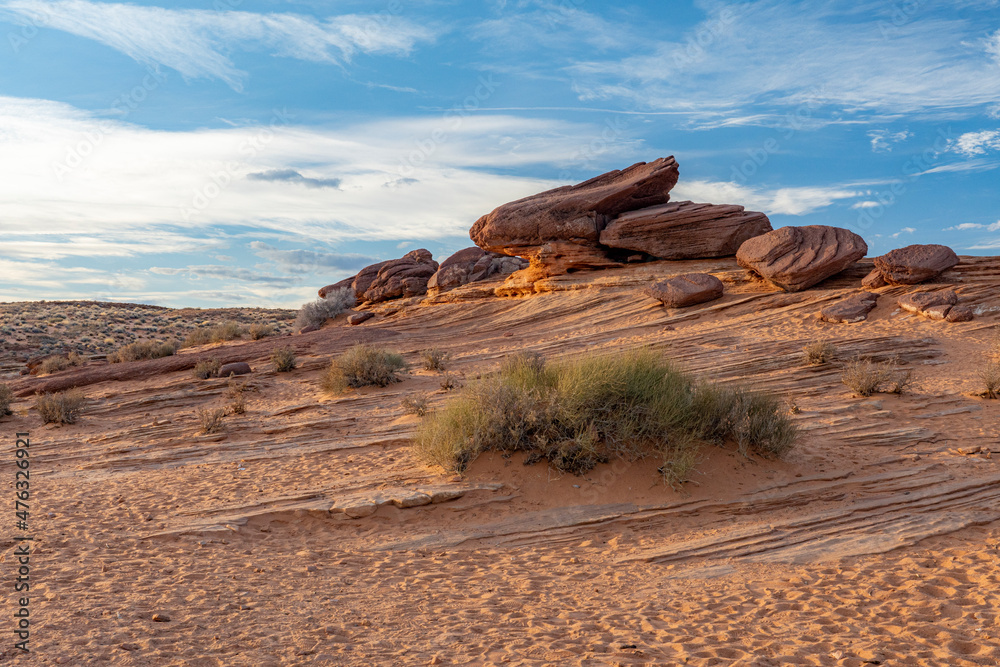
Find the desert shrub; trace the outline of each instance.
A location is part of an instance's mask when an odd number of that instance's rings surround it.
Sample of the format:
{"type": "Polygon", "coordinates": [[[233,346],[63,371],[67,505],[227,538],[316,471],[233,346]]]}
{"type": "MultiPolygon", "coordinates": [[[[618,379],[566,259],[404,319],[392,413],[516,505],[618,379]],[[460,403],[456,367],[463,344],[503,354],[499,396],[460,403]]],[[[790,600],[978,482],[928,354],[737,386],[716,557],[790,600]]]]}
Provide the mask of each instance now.
{"type": "Polygon", "coordinates": [[[258,340],[275,335],[275,329],[273,325],[261,323],[254,323],[249,328],[248,332],[251,339],[258,340]]]}
{"type": "Polygon", "coordinates": [[[360,344],[354,346],[332,361],[330,368],[323,375],[321,381],[323,389],[329,393],[341,393],[348,388],[356,388],[364,386],[378,386],[383,387],[399,380],[395,372],[403,369],[407,366],[400,354],[366,344],[360,344]]]}
{"type": "Polygon", "coordinates": [[[814,341],[804,347],[803,350],[807,363],[811,365],[822,365],[827,363],[833,359],[835,352],[835,347],[830,343],[826,341],[814,341]]]}
{"type": "Polygon", "coordinates": [[[440,384],[440,388],[444,391],[450,391],[458,386],[457,384],[450,374],[446,372],[441,378],[440,384]]]}
{"type": "Polygon", "coordinates": [[[193,371],[195,377],[199,379],[206,379],[214,377],[217,375],[221,367],[221,363],[215,359],[198,361],[193,371]]]}
{"type": "Polygon", "coordinates": [[[420,355],[423,363],[423,369],[431,371],[445,371],[451,356],[449,352],[436,348],[433,348],[422,351],[420,355]]]}
{"type": "Polygon", "coordinates": [[[83,365],[85,362],[84,358],[76,352],[72,351],[65,356],[53,356],[44,360],[39,367],[39,374],[45,375],[64,370],[70,367],[83,365]]]}
{"type": "Polygon", "coordinates": [[[224,408],[216,408],[212,409],[204,408],[198,410],[198,417],[202,434],[212,434],[221,432],[224,428],[224,419],[228,411],[224,408]]]}
{"type": "Polygon", "coordinates": [[[211,343],[216,343],[239,339],[246,333],[246,329],[236,322],[231,321],[227,321],[211,327],[203,327],[192,330],[186,337],[184,341],[183,347],[189,347],[211,343]]]}
{"type": "Polygon", "coordinates": [[[11,405],[14,399],[13,392],[9,386],[5,384],[0,384],[0,416],[6,416],[12,414],[11,405]]]}
{"type": "Polygon", "coordinates": [[[879,392],[901,394],[913,384],[913,370],[900,368],[896,358],[877,363],[871,360],[858,357],[850,361],[846,364],[842,373],[842,382],[860,396],[867,397],[879,392]]]}
{"type": "Polygon", "coordinates": [[[290,347],[284,347],[278,349],[273,352],[270,359],[277,372],[289,372],[295,369],[297,365],[297,359],[293,349],[290,347]]]}
{"type": "Polygon", "coordinates": [[[227,395],[230,399],[229,410],[232,414],[244,414],[246,411],[246,394],[248,390],[249,381],[237,382],[234,378],[230,378],[227,388],[227,395]]]}
{"type": "Polygon", "coordinates": [[[413,414],[422,417],[426,415],[429,409],[428,404],[429,402],[427,396],[421,396],[417,397],[406,397],[401,403],[402,408],[406,414],[413,414]]]}
{"type": "Polygon", "coordinates": [[[72,389],[67,391],[58,393],[47,393],[36,398],[35,407],[39,413],[44,423],[71,424],[76,421],[83,407],[85,400],[83,392],[78,389],[72,389]]]}
{"type": "Polygon", "coordinates": [[[538,355],[521,353],[505,359],[499,370],[469,384],[441,409],[430,415],[422,424],[414,445],[423,459],[460,473],[483,451],[492,450],[508,455],[518,451],[527,452],[526,463],[544,459],[559,470],[582,474],[613,457],[631,461],[653,455],[662,460],[661,472],[672,485],[681,482],[695,463],[701,442],[735,441],[742,451],[769,456],[779,455],[791,447],[797,432],[775,397],[741,388],[723,388],[695,381],[653,350],[644,349],[611,355],[589,355],[557,364],[547,364],[538,355]]]}
{"type": "Polygon", "coordinates": [[[239,339],[246,333],[246,329],[238,323],[232,321],[228,321],[218,324],[210,329],[211,342],[216,343],[239,339]]]}
{"type": "Polygon", "coordinates": [[[334,317],[355,305],[356,300],[353,288],[347,287],[329,293],[326,298],[320,298],[316,300],[302,305],[296,317],[294,326],[299,329],[309,326],[321,326],[326,320],[334,317]]]}
{"type": "Polygon", "coordinates": [[[107,359],[111,363],[118,363],[149,359],[155,359],[174,355],[179,346],[174,342],[139,341],[122,347],[108,355],[107,359]]]}
{"type": "Polygon", "coordinates": [[[1000,359],[992,359],[981,366],[977,373],[977,375],[982,384],[985,396],[991,399],[995,399],[1000,397],[1000,359]]]}

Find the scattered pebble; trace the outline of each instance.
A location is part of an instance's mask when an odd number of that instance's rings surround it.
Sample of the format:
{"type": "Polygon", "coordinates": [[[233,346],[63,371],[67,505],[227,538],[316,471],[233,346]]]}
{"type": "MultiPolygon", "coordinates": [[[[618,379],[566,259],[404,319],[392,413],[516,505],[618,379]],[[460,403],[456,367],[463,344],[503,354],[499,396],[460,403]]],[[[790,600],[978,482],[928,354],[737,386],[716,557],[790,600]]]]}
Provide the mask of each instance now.
{"type": "Polygon", "coordinates": [[[155,622],[171,622],[171,617],[164,613],[154,613],[151,619],[155,622]]]}

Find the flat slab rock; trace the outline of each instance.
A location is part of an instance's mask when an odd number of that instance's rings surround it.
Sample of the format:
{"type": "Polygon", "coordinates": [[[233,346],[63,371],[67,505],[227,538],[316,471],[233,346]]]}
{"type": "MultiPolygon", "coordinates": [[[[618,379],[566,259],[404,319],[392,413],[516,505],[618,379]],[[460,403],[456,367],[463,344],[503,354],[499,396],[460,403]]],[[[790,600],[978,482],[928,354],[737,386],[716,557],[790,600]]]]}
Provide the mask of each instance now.
{"type": "Polygon", "coordinates": [[[748,240],[741,245],[736,255],[738,263],[743,267],[759,275],[772,284],[789,292],[804,290],[844,270],[866,255],[868,250],[867,245],[860,236],[846,229],[827,226],[814,225],[798,227],[784,227],[748,240]]]}
{"type": "Polygon", "coordinates": [[[712,275],[703,273],[690,273],[676,276],[664,281],[656,283],[647,289],[647,294],[660,301],[669,308],[678,308],[687,307],[714,300],[723,297],[724,287],[722,281],[712,275]]]}
{"type": "Polygon", "coordinates": [[[336,500],[329,510],[332,513],[343,513],[352,518],[361,518],[372,515],[382,506],[392,505],[402,509],[446,502],[460,498],[470,489],[465,487],[442,485],[434,485],[411,489],[388,489],[366,494],[361,494],[349,496],[336,500]]]}
{"type": "Polygon", "coordinates": [[[956,253],[947,246],[935,244],[916,244],[893,250],[873,260],[875,267],[880,273],[883,279],[890,284],[905,285],[916,284],[930,280],[958,264],[960,260],[956,253]]]}
{"type": "Polygon", "coordinates": [[[733,256],[745,240],[773,231],[769,219],[763,213],[746,211],[742,205],[716,205],[684,201],[669,203],[623,214],[611,222],[600,234],[600,244],[614,248],[636,250],[661,259],[674,260],[733,256]]]}
{"type": "Polygon", "coordinates": [[[931,292],[915,292],[904,295],[898,299],[899,306],[904,310],[922,315],[932,319],[945,320],[958,302],[958,295],[951,289],[931,292]]]}
{"type": "Polygon", "coordinates": [[[363,311],[348,316],[347,321],[350,325],[358,325],[363,323],[374,317],[374,313],[367,311],[363,311]]]}
{"type": "Polygon", "coordinates": [[[861,292],[852,295],[834,304],[824,307],[820,312],[820,320],[832,323],[854,323],[865,321],[869,313],[877,306],[878,295],[870,292],[861,292]]]}

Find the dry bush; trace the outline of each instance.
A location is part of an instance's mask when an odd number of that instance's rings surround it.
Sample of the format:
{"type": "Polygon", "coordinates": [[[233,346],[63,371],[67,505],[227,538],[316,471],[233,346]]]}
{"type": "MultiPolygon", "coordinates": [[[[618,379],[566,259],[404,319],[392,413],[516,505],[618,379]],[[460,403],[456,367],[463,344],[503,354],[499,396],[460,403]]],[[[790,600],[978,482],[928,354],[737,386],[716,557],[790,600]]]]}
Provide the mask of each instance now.
{"type": "Polygon", "coordinates": [[[340,394],[348,388],[356,388],[364,386],[377,386],[384,387],[400,380],[395,373],[400,370],[405,369],[406,365],[401,354],[366,344],[360,344],[354,346],[332,361],[330,368],[325,372],[321,379],[322,388],[330,394],[340,394]]]}
{"type": "Polygon", "coordinates": [[[227,395],[230,400],[229,409],[232,414],[244,414],[246,411],[246,394],[248,390],[249,381],[237,382],[234,378],[230,378],[227,388],[227,395]]]}
{"type": "Polygon", "coordinates": [[[76,422],[85,402],[85,397],[82,391],[78,389],[73,389],[60,393],[48,393],[36,397],[35,408],[39,413],[44,423],[71,424],[76,422]]]}
{"type": "Polygon", "coordinates": [[[406,397],[401,403],[404,413],[411,414],[421,417],[425,416],[429,410],[429,399],[425,396],[418,397],[406,397]]]}
{"type": "Polygon", "coordinates": [[[85,362],[84,358],[76,352],[72,351],[65,356],[53,356],[44,360],[39,367],[39,375],[45,375],[60,371],[75,366],[82,366],[85,362]]]}
{"type": "Polygon", "coordinates": [[[11,405],[14,397],[13,392],[9,386],[5,384],[0,384],[0,416],[12,415],[11,405]]]}
{"type": "Polygon", "coordinates": [[[827,363],[833,359],[836,349],[832,344],[826,341],[814,341],[804,347],[803,350],[807,363],[811,365],[822,365],[827,363]]]}
{"type": "Polygon", "coordinates": [[[446,372],[442,377],[440,383],[440,388],[444,391],[450,391],[458,386],[457,384],[450,374],[446,372]]]}
{"type": "Polygon", "coordinates": [[[272,354],[270,359],[277,372],[289,372],[293,370],[297,367],[297,359],[293,349],[289,346],[275,350],[272,354]]]}
{"type": "Polygon", "coordinates": [[[903,369],[899,367],[898,359],[894,358],[880,363],[858,357],[850,361],[846,364],[842,373],[842,382],[859,396],[867,397],[879,392],[901,394],[913,384],[913,371],[909,369],[903,369]]]}
{"type": "Polygon", "coordinates": [[[258,340],[275,335],[275,329],[273,325],[261,323],[254,323],[249,328],[248,333],[252,340],[258,340]]]}
{"type": "Polygon", "coordinates": [[[797,428],[787,417],[780,401],[771,395],[740,388],[721,388],[705,383],[698,384],[655,351],[644,349],[612,355],[591,355],[549,366],[537,354],[521,353],[505,359],[499,370],[472,383],[422,423],[415,444],[421,458],[461,473],[482,451],[527,452],[526,463],[544,459],[558,470],[582,474],[613,457],[630,461],[654,455],[662,460],[661,470],[669,484],[681,483],[695,463],[701,442],[735,441],[741,451],[776,457],[792,446],[797,428]]]}
{"type": "Polygon", "coordinates": [[[213,343],[224,342],[241,338],[246,334],[246,329],[238,323],[232,321],[228,321],[208,328],[198,328],[191,331],[184,340],[183,347],[189,347],[213,343]]]}
{"type": "Polygon", "coordinates": [[[204,408],[198,410],[198,416],[202,434],[212,434],[224,431],[224,420],[228,411],[224,408],[216,408],[212,409],[204,408]]]}
{"type": "Polygon", "coordinates": [[[199,361],[195,366],[193,372],[194,376],[199,379],[206,379],[216,377],[221,367],[221,363],[215,359],[199,361]]]}
{"type": "Polygon", "coordinates": [[[310,326],[321,326],[326,320],[334,317],[356,304],[355,294],[352,288],[348,287],[330,292],[326,298],[320,298],[314,301],[302,305],[296,317],[294,326],[297,330],[310,326]]]}
{"type": "Polygon", "coordinates": [[[448,363],[451,357],[450,353],[437,348],[431,348],[421,352],[421,358],[423,361],[423,369],[431,371],[445,371],[448,363]]]}
{"type": "Polygon", "coordinates": [[[140,341],[123,346],[106,357],[110,363],[118,363],[160,358],[174,355],[178,348],[177,343],[169,341],[160,343],[153,341],[140,341]]]}
{"type": "Polygon", "coordinates": [[[977,373],[977,376],[981,382],[984,390],[984,394],[987,398],[994,399],[1000,397],[1000,359],[992,359],[984,364],[977,373]]]}

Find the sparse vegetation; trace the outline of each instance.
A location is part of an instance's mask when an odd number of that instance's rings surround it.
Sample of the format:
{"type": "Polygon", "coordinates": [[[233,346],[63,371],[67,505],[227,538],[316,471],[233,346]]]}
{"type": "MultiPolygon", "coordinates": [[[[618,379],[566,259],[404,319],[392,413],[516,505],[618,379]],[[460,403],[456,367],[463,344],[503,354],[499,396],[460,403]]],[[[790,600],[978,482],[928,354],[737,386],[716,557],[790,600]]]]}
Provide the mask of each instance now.
{"type": "Polygon", "coordinates": [[[428,406],[429,402],[427,396],[421,396],[417,397],[408,397],[403,400],[401,404],[403,409],[406,414],[412,414],[421,417],[425,416],[428,412],[429,408],[428,406]]]}
{"type": "Polygon", "coordinates": [[[221,363],[215,359],[205,360],[196,363],[194,369],[194,376],[199,379],[206,379],[216,377],[221,367],[221,363]]]}
{"type": "Polygon", "coordinates": [[[811,365],[822,365],[831,361],[834,357],[836,349],[832,344],[826,341],[814,341],[804,347],[803,350],[807,363],[811,365]]]}
{"type": "Polygon", "coordinates": [[[224,420],[228,411],[224,408],[205,408],[197,410],[202,434],[214,434],[224,431],[224,420]]]}
{"type": "Polygon", "coordinates": [[[395,373],[407,367],[401,355],[397,353],[366,344],[360,344],[354,346],[332,361],[330,368],[323,375],[321,383],[324,390],[333,394],[341,393],[348,388],[356,388],[364,386],[378,386],[383,387],[400,380],[395,373]]]}
{"type": "Polygon", "coordinates": [[[174,355],[178,348],[178,344],[171,341],[164,342],[146,341],[140,341],[123,346],[107,356],[109,363],[118,363],[160,358],[174,355]]]}
{"type": "Polygon", "coordinates": [[[982,384],[984,390],[983,395],[988,398],[993,399],[1000,398],[1000,359],[995,358],[988,361],[978,370],[977,375],[982,384]]]}
{"type": "Polygon", "coordinates": [[[247,332],[245,328],[236,322],[232,321],[226,321],[214,326],[206,328],[204,327],[192,330],[187,336],[184,341],[183,347],[189,347],[213,343],[225,342],[242,338],[247,332]]]}
{"type": "Polygon", "coordinates": [[[44,423],[71,424],[76,422],[85,402],[85,395],[78,389],[72,389],[67,391],[58,393],[47,393],[36,398],[35,406],[44,423]]]}
{"type": "Polygon", "coordinates": [[[350,287],[337,290],[328,294],[326,298],[320,298],[316,300],[302,305],[295,320],[295,328],[300,329],[309,326],[320,326],[328,320],[343,312],[356,304],[356,299],[353,291],[350,287]]]}
{"type": "Polygon", "coordinates": [[[293,370],[297,367],[297,359],[293,349],[290,347],[285,347],[277,349],[273,352],[270,359],[277,372],[289,372],[293,370]]]}
{"type": "Polygon", "coordinates": [[[877,393],[890,393],[901,394],[913,384],[913,370],[900,368],[897,357],[880,363],[858,357],[850,361],[846,364],[842,373],[842,382],[859,396],[867,397],[877,393]]]}
{"type": "Polygon", "coordinates": [[[252,340],[258,340],[275,335],[275,329],[273,325],[261,323],[254,323],[249,328],[248,333],[252,340]]]}
{"type": "Polygon", "coordinates": [[[423,362],[423,369],[431,371],[445,371],[451,356],[449,352],[436,348],[431,348],[421,352],[421,358],[423,362]]]}
{"type": "Polygon", "coordinates": [[[64,356],[53,356],[46,359],[39,365],[39,374],[45,375],[64,370],[73,366],[80,366],[84,364],[84,358],[74,351],[64,356]]]}
{"type": "Polygon", "coordinates": [[[230,378],[227,389],[227,395],[230,399],[229,410],[232,414],[244,414],[246,411],[246,394],[248,390],[249,381],[237,382],[234,378],[230,378]]]}
{"type": "Polygon", "coordinates": [[[446,372],[442,377],[440,382],[440,386],[443,391],[450,391],[456,388],[457,384],[449,373],[446,372]]]}
{"type": "Polygon", "coordinates": [[[433,413],[422,423],[415,445],[422,458],[461,473],[481,452],[491,450],[509,454],[518,451],[527,452],[526,463],[546,459],[556,469],[581,474],[614,457],[630,461],[656,455],[662,462],[661,472],[671,485],[683,481],[695,463],[700,443],[734,441],[742,452],[777,457],[791,447],[797,433],[777,397],[739,387],[722,387],[694,381],[653,350],[643,349],[612,355],[591,355],[548,366],[538,354],[522,353],[507,358],[498,371],[469,384],[442,409],[433,413]]]}
{"type": "Polygon", "coordinates": [[[5,384],[0,384],[0,416],[6,416],[12,414],[11,405],[14,399],[13,392],[9,386],[5,384]]]}

